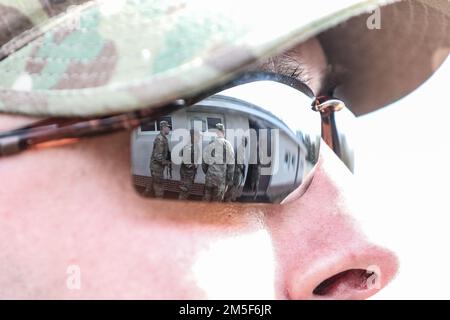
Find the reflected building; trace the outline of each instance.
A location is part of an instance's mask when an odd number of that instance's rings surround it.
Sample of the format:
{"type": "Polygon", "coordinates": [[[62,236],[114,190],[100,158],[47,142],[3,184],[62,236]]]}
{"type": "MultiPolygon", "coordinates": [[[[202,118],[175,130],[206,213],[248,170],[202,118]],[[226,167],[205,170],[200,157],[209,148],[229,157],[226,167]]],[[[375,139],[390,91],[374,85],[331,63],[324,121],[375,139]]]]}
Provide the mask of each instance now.
{"type": "MultiPolygon", "coordinates": [[[[189,132],[196,130],[201,133],[200,138],[201,149],[205,149],[216,136],[216,125],[223,122],[226,126],[227,138],[233,146],[236,153],[236,160],[243,163],[236,163],[238,170],[236,174],[231,197],[233,201],[246,202],[279,202],[297,186],[301,184],[302,172],[308,164],[314,162],[312,158],[318,155],[317,145],[309,136],[305,136],[298,132],[294,133],[278,118],[259,107],[246,103],[244,109],[243,102],[231,97],[215,95],[196,105],[155,120],[140,127],[133,133],[132,150],[132,157],[134,182],[138,190],[144,190],[146,186],[152,183],[152,179],[149,169],[149,158],[153,145],[153,141],[159,132],[158,124],[162,119],[172,125],[172,135],[179,129],[183,129],[189,132]]],[[[165,175],[163,182],[165,197],[175,199],[180,197],[180,189],[183,178],[180,174],[180,164],[172,163],[172,178],[165,175]]],[[[200,200],[204,195],[205,174],[199,169],[195,175],[194,183],[190,185],[189,195],[190,199],[200,200]]],[[[169,145],[174,157],[173,149],[182,142],[169,136],[169,145]]]]}

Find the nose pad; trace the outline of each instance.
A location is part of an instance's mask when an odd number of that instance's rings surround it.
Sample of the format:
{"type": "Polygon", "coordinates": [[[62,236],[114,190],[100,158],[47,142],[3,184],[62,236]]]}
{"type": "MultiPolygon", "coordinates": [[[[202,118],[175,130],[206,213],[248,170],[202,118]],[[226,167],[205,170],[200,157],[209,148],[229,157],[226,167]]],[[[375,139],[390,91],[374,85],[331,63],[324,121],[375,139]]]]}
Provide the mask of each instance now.
{"type": "Polygon", "coordinates": [[[313,177],[306,191],[296,194],[295,191],[269,219],[273,238],[280,263],[280,270],[284,275],[284,291],[289,299],[366,299],[382,289],[396,274],[398,267],[397,257],[388,250],[371,243],[366,237],[355,220],[355,215],[362,216],[359,212],[365,212],[365,204],[358,201],[358,193],[362,191],[355,184],[352,174],[330,149],[325,146],[321,151],[319,162],[314,170],[313,177]]]}

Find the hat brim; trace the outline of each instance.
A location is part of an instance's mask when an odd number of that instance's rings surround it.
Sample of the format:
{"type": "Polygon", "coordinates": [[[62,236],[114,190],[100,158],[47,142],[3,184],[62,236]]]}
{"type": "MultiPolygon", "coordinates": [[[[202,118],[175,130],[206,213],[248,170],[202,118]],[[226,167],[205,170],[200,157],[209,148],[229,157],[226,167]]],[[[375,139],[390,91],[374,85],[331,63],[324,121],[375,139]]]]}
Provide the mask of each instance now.
{"type": "MultiPolygon", "coordinates": [[[[0,99],[0,111],[35,115],[68,116],[90,116],[124,112],[161,105],[182,97],[192,95],[226,80],[250,64],[280,52],[311,37],[319,35],[331,63],[342,66],[350,78],[338,88],[337,93],[348,98],[349,105],[359,114],[372,110],[399,98],[429,77],[448,51],[441,52],[444,34],[448,32],[450,7],[448,1],[407,1],[406,11],[396,10],[398,24],[410,31],[396,36],[408,35],[416,39],[408,45],[419,44],[416,51],[425,52],[417,55],[410,53],[412,63],[419,61],[427,67],[412,66],[403,72],[394,72],[408,83],[392,90],[376,86],[376,82],[382,82],[394,74],[388,73],[368,77],[370,65],[362,55],[357,62],[347,63],[353,54],[371,55],[369,39],[380,42],[380,46],[373,44],[373,50],[387,50],[372,56],[379,60],[372,69],[387,70],[381,66],[386,58],[389,66],[401,56],[390,57],[382,36],[373,35],[380,32],[367,29],[363,18],[350,19],[393,2],[382,0],[342,0],[338,1],[318,0],[308,3],[308,10],[301,10],[304,5],[297,1],[261,2],[256,8],[253,2],[224,1],[210,5],[204,1],[117,0],[89,2],[48,20],[14,37],[0,48],[0,99]],[[427,26],[420,26],[421,38],[413,35],[407,16],[417,11],[421,21],[425,21],[427,26]],[[353,49],[345,45],[354,40],[368,41],[364,51],[355,41],[353,49]],[[373,89],[379,89],[375,97],[368,92],[373,89]],[[349,28],[361,30],[354,35],[349,28]],[[277,24],[268,23],[276,18],[277,24]],[[363,21],[362,27],[354,25],[363,21]],[[342,35],[347,38],[336,38],[342,35]]],[[[0,9],[17,11],[35,17],[41,1],[29,0],[26,8],[12,8],[14,2],[0,0],[0,9]]],[[[12,27],[6,18],[0,28],[12,27]]],[[[389,38],[389,31],[381,31],[385,37],[389,38]]]]}
{"type": "Polygon", "coordinates": [[[450,51],[450,1],[421,1],[414,0],[400,2],[382,7],[379,14],[380,22],[379,29],[371,29],[360,27],[365,25],[370,18],[370,14],[364,14],[353,18],[319,35],[319,39],[330,63],[336,73],[335,78],[337,87],[333,95],[346,102],[355,114],[362,115],[388,105],[413,91],[422,84],[438,69],[448,56],[450,51]]]}

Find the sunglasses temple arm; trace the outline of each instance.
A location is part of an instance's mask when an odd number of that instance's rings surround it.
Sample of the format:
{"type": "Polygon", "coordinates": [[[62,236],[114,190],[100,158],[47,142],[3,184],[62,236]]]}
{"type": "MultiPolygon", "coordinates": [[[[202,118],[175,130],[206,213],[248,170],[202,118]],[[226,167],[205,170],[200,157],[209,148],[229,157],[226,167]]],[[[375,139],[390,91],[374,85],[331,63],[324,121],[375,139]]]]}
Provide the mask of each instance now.
{"type": "Polygon", "coordinates": [[[6,134],[0,135],[0,157],[12,155],[31,148],[42,147],[51,147],[51,146],[77,142],[81,138],[98,136],[125,130],[132,130],[145,122],[174,111],[185,106],[184,101],[175,101],[174,103],[155,109],[145,110],[109,117],[89,120],[87,119],[83,121],[62,126],[58,124],[42,126],[42,127],[31,126],[27,128],[12,131],[6,134]]]}
{"type": "Polygon", "coordinates": [[[77,142],[81,137],[92,137],[126,129],[131,127],[130,123],[99,124],[95,123],[95,121],[86,121],[82,123],[70,125],[63,127],[53,127],[31,128],[26,130],[22,130],[13,135],[0,137],[0,157],[12,155],[32,148],[47,147],[77,142]]]}
{"type": "Polygon", "coordinates": [[[336,112],[332,111],[321,113],[322,123],[322,138],[329,147],[338,155],[340,155],[340,148],[338,136],[337,128],[335,120],[335,113],[336,112]]]}

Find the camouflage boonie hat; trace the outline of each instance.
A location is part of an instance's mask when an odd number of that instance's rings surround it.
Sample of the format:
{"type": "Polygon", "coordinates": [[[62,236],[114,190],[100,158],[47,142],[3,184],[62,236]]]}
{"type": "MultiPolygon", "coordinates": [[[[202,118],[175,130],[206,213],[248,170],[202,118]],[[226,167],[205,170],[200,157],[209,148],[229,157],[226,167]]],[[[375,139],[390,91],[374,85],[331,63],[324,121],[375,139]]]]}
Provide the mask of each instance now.
{"type": "Polygon", "coordinates": [[[450,5],[448,0],[326,0],[304,1],[281,0],[260,2],[223,0],[214,1],[198,0],[0,0],[0,112],[53,116],[90,116],[124,112],[160,105],[196,93],[229,79],[239,71],[254,63],[279,53],[312,37],[318,37],[330,64],[330,70],[336,70],[341,74],[336,93],[358,115],[374,110],[402,97],[422,84],[441,64],[448,55],[450,46],[450,5]],[[380,9],[381,26],[373,31],[369,22],[374,9],[380,9]]]}
{"type": "Polygon", "coordinates": [[[216,125],[216,129],[220,131],[224,132],[225,129],[223,124],[221,123],[217,123],[216,125]]]}
{"type": "Polygon", "coordinates": [[[161,129],[165,127],[167,127],[171,128],[170,124],[166,121],[161,121],[160,123],[160,127],[161,129]]]}

